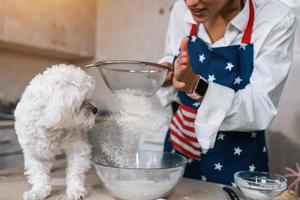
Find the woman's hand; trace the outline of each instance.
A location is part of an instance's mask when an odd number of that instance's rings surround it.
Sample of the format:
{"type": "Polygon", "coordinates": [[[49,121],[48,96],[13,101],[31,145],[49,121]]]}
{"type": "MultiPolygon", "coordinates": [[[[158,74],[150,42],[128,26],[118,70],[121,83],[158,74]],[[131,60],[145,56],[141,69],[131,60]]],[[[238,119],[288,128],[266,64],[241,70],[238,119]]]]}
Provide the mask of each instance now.
{"type": "Polygon", "coordinates": [[[173,86],[177,89],[183,91],[187,93],[192,93],[197,82],[200,78],[199,76],[194,73],[190,64],[190,62],[188,54],[188,37],[185,37],[182,41],[180,47],[180,55],[175,61],[174,66],[175,64],[173,79],[173,86]]]}
{"type": "MultiPolygon", "coordinates": [[[[172,85],[173,75],[174,74],[173,71],[169,70],[166,77],[164,82],[162,86],[162,87],[166,87],[172,85]]],[[[171,68],[171,69],[173,68],[171,63],[165,62],[164,63],[160,63],[160,64],[171,68]]]]}

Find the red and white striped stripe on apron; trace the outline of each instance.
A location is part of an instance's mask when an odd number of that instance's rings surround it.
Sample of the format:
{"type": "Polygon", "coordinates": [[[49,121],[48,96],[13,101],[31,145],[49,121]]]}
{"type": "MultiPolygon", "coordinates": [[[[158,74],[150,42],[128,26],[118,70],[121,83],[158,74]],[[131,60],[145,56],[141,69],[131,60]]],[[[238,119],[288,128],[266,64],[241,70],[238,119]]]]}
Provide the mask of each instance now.
{"type": "Polygon", "coordinates": [[[180,105],[175,115],[172,119],[170,126],[170,141],[173,147],[174,148],[178,151],[194,159],[200,160],[201,148],[199,144],[195,134],[194,123],[196,117],[197,111],[197,109],[194,109],[190,107],[184,105],[180,105]]]}

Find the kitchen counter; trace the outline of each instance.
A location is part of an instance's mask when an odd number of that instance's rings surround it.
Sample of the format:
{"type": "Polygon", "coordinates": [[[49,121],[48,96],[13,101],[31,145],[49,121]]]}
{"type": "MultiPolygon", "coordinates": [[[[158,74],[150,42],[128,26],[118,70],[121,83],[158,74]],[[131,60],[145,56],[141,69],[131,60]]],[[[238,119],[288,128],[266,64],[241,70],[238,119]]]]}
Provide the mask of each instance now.
{"type": "MultiPolygon", "coordinates": [[[[175,191],[172,195],[167,198],[169,200],[226,200],[226,196],[222,190],[222,185],[205,182],[184,178],[175,191]]],[[[0,200],[17,200],[22,199],[22,193],[29,188],[29,186],[23,174],[23,168],[14,168],[12,169],[4,170],[0,170],[0,200]]],[[[65,175],[64,171],[65,167],[65,161],[57,161],[53,167],[52,176],[52,180],[53,190],[50,197],[46,200],[64,200],[65,178],[64,180],[65,175]]],[[[112,197],[109,193],[101,184],[93,168],[88,174],[87,185],[89,189],[89,195],[85,200],[116,200],[116,198],[112,197]]]]}

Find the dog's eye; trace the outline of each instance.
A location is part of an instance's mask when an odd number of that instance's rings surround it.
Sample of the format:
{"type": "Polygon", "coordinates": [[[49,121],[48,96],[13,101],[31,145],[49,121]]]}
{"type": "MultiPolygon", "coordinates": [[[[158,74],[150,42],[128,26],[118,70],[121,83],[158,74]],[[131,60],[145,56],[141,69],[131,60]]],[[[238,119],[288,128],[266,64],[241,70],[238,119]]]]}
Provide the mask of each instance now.
{"type": "Polygon", "coordinates": [[[81,108],[86,106],[86,102],[84,100],[81,106],[81,108]]]}
{"type": "Polygon", "coordinates": [[[81,107],[87,107],[91,106],[91,103],[89,101],[85,100],[84,100],[81,107]]]}

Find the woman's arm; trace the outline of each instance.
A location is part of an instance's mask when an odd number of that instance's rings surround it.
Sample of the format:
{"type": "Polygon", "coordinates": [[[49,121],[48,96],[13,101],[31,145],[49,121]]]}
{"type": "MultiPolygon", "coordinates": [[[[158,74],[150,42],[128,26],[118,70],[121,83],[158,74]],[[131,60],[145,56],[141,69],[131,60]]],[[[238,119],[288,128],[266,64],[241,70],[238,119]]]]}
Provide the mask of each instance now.
{"type": "Polygon", "coordinates": [[[202,148],[206,149],[214,147],[216,135],[219,130],[226,131],[245,131],[264,130],[269,126],[277,112],[276,108],[285,82],[292,63],[293,47],[293,38],[296,25],[296,21],[295,16],[289,13],[289,15],[284,17],[280,22],[273,27],[263,44],[254,62],[254,69],[251,76],[249,84],[243,89],[235,93],[232,89],[220,85],[215,83],[209,83],[207,91],[197,114],[195,124],[196,135],[202,148]]]}

